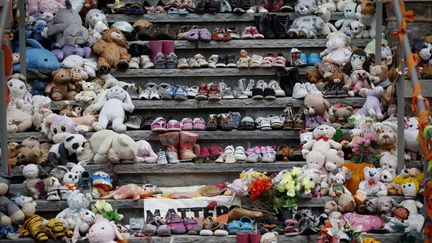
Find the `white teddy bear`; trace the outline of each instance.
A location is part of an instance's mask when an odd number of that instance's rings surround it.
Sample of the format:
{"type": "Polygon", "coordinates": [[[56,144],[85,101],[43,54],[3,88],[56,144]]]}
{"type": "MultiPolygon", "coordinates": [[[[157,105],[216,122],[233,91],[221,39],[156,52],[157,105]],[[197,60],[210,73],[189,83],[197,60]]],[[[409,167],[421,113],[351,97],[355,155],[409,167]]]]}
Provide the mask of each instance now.
{"type": "Polygon", "coordinates": [[[79,225],[81,221],[80,213],[81,209],[85,209],[89,207],[91,199],[86,197],[85,195],[77,191],[73,191],[75,192],[70,192],[67,197],[67,200],[68,208],[65,209],[58,214],[57,213],[56,219],[59,219],[65,222],[66,226],[69,228],[75,228],[75,226],[79,225]]]}
{"type": "Polygon", "coordinates": [[[325,24],[323,20],[319,17],[313,14],[318,10],[318,5],[316,0],[298,0],[295,6],[295,12],[297,16],[294,20],[292,24],[287,32],[288,37],[292,39],[301,38],[317,38],[323,28],[325,24]]]}
{"type": "Polygon", "coordinates": [[[349,2],[344,5],[343,14],[344,12],[344,18],[340,19],[335,22],[335,26],[337,29],[338,27],[340,31],[345,32],[349,32],[349,30],[348,25],[352,22],[356,20],[357,20],[357,14],[356,10],[357,8],[357,4],[352,2],[349,2]]]}
{"type": "Polygon", "coordinates": [[[376,168],[373,168],[365,167],[363,171],[364,172],[365,180],[361,181],[357,193],[360,192],[367,196],[387,196],[388,193],[385,184],[380,181],[380,170],[376,168]]]}
{"type": "Polygon", "coordinates": [[[364,24],[356,20],[355,20],[348,24],[347,28],[350,32],[352,37],[357,39],[360,38],[369,38],[369,33],[365,28],[364,24]]]}
{"type": "Polygon", "coordinates": [[[93,128],[97,131],[106,129],[109,123],[112,122],[112,129],[116,132],[125,132],[127,127],[123,124],[125,117],[125,111],[129,112],[133,111],[135,107],[128,93],[124,89],[119,86],[114,86],[104,92],[96,103],[91,106],[91,109],[95,111],[100,111],[99,116],[98,122],[93,123],[93,128]]]}
{"type": "Polygon", "coordinates": [[[10,92],[10,98],[9,109],[12,110],[17,109],[21,109],[24,111],[33,111],[32,100],[32,96],[27,89],[26,83],[26,79],[23,75],[19,74],[13,74],[9,79],[7,83],[8,88],[10,92]]]}
{"type": "Polygon", "coordinates": [[[82,102],[87,103],[92,101],[97,98],[96,92],[95,91],[95,87],[94,83],[90,82],[81,81],[82,89],[82,91],[75,96],[75,100],[79,102],[82,102]]]}
{"type": "Polygon", "coordinates": [[[315,162],[311,161],[310,157],[318,152],[318,156],[326,158],[327,153],[332,149],[336,150],[340,150],[343,146],[339,143],[338,143],[331,139],[336,133],[336,129],[330,126],[326,125],[320,125],[313,130],[314,139],[310,141],[303,145],[302,153],[306,159],[307,164],[315,162]]]}
{"type": "Polygon", "coordinates": [[[398,162],[397,157],[389,152],[386,151],[385,153],[384,151],[380,159],[380,167],[384,169],[397,169],[398,162]]]}

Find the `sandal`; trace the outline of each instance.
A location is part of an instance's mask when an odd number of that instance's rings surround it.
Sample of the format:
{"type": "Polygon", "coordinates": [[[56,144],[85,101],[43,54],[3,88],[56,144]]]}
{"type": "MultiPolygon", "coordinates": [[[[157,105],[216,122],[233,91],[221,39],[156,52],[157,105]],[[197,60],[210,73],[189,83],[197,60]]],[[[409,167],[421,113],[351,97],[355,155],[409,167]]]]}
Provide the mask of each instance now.
{"type": "Polygon", "coordinates": [[[286,59],[282,54],[278,54],[276,58],[273,61],[271,66],[274,67],[285,67],[286,65],[286,59]]]}
{"type": "Polygon", "coordinates": [[[200,30],[195,27],[192,27],[192,29],[190,29],[186,37],[186,38],[188,41],[197,42],[200,40],[200,30]]]}
{"type": "Polygon", "coordinates": [[[166,126],[166,120],[162,117],[157,117],[151,124],[151,130],[154,132],[165,132],[167,131],[166,126]]]}
{"type": "Polygon", "coordinates": [[[192,130],[193,126],[193,123],[191,118],[183,118],[181,122],[181,130],[185,131],[189,131],[192,130]]]}
{"type": "Polygon", "coordinates": [[[193,121],[193,130],[200,131],[202,131],[206,129],[206,127],[205,120],[202,118],[194,118],[193,121]]]}
{"type": "Polygon", "coordinates": [[[206,130],[211,131],[216,131],[218,127],[217,119],[217,115],[215,114],[210,114],[208,120],[206,128],[206,130]]]}
{"type": "Polygon", "coordinates": [[[178,40],[182,40],[186,39],[189,32],[191,28],[190,26],[184,26],[180,27],[180,28],[178,32],[177,37],[178,40]]]}
{"type": "Polygon", "coordinates": [[[264,56],[261,66],[261,67],[266,68],[271,68],[275,58],[274,57],[272,54],[268,54],[265,58],[264,56]]]}
{"type": "Polygon", "coordinates": [[[167,11],[168,14],[178,14],[178,9],[174,7],[170,7],[167,11]]]}
{"type": "Polygon", "coordinates": [[[199,40],[203,42],[207,43],[211,41],[211,32],[210,34],[209,30],[205,29],[200,29],[199,32],[199,40]]]}

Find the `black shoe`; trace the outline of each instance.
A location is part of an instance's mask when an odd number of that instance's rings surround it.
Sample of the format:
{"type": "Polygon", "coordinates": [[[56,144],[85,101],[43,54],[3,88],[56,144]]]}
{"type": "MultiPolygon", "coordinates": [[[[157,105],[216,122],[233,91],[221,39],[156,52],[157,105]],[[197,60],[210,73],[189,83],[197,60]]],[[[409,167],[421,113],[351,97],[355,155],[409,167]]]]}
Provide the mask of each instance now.
{"type": "Polygon", "coordinates": [[[275,37],[281,39],[286,39],[287,37],[287,26],[289,26],[289,16],[277,15],[275,15],[272,17],[272,21],[274,30],[275,37]]]}
{"type": "Polygon", "coordinates": [[[278,69],[277,74],[280,84],[281,88],[285,91],[285,95],[288,97],[291,97],[293,92],[294,84],[301,79],[299,79],[299,72],[298,68],[292,68],[287,71],[286,69],[278,69]]]}
{"type": "Polygon", "coordinates": [[[337,96],[336,93],[336,89],[335,91],[336,86],[326,86],[323,92],[322,92],[324,97],[328,98],[332,97],[336,97],[337,96]]]}
{"type": "Polygon", "coordinates": [[[263,92],[264,99],[269,100],[275,100],[276,98],[274,89],[270,88],[265,88],[263,92]]]}
{"type": "Polygon", "coordinates": [[[137,43],[133,43],[129,45],[128,51],[132,57],[140,57],[142,55],[149,55],[150,53],[150,52],[149,48],[145,45],[137,43]]]}
{"type": "Polygon", "coordinates": [[[228,59],[228,55],[224,54],[226,55],[219,55],[218,61],[216,65],[216,68],[226,68],[227,66],[228,59]]]}
{"type": "Polygon", "coordinates": [[[228,54],[227,57],[226,67],[229,68],[235,68],[237,67],[236,62],[237,58],[236,55],[232,54],[228,54]]]}
{"type": "Polygon", "coordinates": [[[252,91],[252,98],[256,100],[260,100],[264,98],[264,93],[262,89],[258,88],[254,88],[250,91],[252,91]]]}
{"type": "Polygon", "coordinates": [[[276,37],[276,36],[273,29],[272,16],[274,14],[263,14],[260,19],[259,28],[258,28],[261,33],[263,34],[266,39],[275,39],[276,37]]]}

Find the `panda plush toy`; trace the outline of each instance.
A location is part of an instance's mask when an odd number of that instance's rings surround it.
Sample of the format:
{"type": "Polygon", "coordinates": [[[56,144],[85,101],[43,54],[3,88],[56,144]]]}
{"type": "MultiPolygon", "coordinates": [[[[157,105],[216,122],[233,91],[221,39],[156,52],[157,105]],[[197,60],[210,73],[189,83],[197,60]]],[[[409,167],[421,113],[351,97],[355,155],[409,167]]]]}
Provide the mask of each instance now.
{"type": "Polygon", "coordinates": [[[48,161],[55,165],[67,165],[67,162],[78,163],[77,156],[83,152],[85,143],[87,141],[82,135],[78,134],[74,134],[67,136],[63,143],[53,145],[48,154],[48,161]]]}

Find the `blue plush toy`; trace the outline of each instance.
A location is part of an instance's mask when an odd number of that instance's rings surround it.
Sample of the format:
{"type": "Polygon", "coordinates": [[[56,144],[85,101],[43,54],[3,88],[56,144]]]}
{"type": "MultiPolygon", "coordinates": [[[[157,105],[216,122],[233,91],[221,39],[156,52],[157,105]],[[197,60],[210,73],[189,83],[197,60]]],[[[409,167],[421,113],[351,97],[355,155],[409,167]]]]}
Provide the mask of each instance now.
{"type": "MultiPolygon", "coordinates": [[[[60,64],[56,57],[49,51],[44,48],[39,42],[33,39],[27,39],[26,42],[29,46],[26,49],[26,58],[27,70],[33,72],[39,76],[44,78],[48,77],[44,74],[47,74],[55,70],[60,68],[60,64]]],[[[20,68],[20,64],[15,64],[13,68],[13,72],[19,72],[20,68]]]]}
{"type": "Polygon", "coordinates": [[[32,88],[33,86],[31,93],[33,96],[37,95],[41,95],[45,96],[47,95],[44,91],[47,85],[47,83],[42,81],[36,80],[34,80],[33,83],[32,88]]]}
{"type": "Polygon", "coordinates": [[[9,225],[7,226],[0,226],[0,239],[14,239],[14,238],[18,239],[19,235],[19,234],[18,230],[13,227],[15,226],[9,225]]]}

